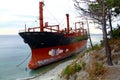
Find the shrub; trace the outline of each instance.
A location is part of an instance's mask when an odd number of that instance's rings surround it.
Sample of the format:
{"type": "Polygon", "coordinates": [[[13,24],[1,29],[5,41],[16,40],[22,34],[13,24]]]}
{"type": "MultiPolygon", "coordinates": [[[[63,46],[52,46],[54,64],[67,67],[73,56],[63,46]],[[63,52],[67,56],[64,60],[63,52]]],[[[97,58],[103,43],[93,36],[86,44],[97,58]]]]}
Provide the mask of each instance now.
{"type": "Polygon", "coordinates": [[[111,32],[109,30],[108,34],[111,38],[115,38],[115,39],[119,37],[120,36],[119,25],[118,28],[115,28],[111,31],[113,31],[113,36],[111,36],[111,32]]]}
{"type": "Polygon", "coordinates": [[[97,59],[98,57],[99,59],[100,55],[96,50],[93,54],[92,52],[92,57],[97,59]]]}
{"type": "Polygon", "coordinates": [[[74,65],[75,72],[79,72],[81,69],[81,68],[80,64],[76,63],[74,65]]]}
{"type": "Polygon", "coordinates": [[[87,48],[86,52],[92,51],[92,48],[87,48]]]}
{"type": "Polygon", "coordinates": [[[85,70],[86,63],[84,61],[80,64],[82,65],[82,69],[85,70]]]}
{"type": "Polygon", "coordinates": [[[80,71],[81,70],[81,66],[77,63],[73,63],[75,64],[68,65],[62,72],[62,75],[67,79],[69,79],[69,76],[75,74],[75,73],[80,71]]]}
{"type": "Polygon", "coordinates": [[[103,47],[104,45],[104,41],[102,40],[100,40],[100,46],[103,47]]]}
{"type": "Polygon", "coordinates": [[[102,63],[94,62],[92,65],[92,67],[88,67],[87,69],[87,73],[88,72],[90,76],[90,80],[96,80],[97,77],[104,74],[106,72],[106,68],[104,67],[102,63]]]}
{"type": "Polygon", "coordinates": [[[69,64],[65,69],[63,73],[64,74],[70,75],[69,74],[71,73],[70,69],[71,71],[70,66],[69,64]]]}
{"type": "Polygon", "coordinates": [[[93,49],[99,49],[99,45],[97,44],[96,43],[93,47],[93,49]]]}

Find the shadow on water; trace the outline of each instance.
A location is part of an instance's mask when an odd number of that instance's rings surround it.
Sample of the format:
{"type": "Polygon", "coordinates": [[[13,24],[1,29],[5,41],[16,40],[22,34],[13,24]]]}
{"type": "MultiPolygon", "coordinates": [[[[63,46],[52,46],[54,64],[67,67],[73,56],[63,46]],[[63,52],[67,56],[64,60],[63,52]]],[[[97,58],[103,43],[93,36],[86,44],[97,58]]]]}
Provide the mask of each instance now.
{"type": "Polygon", "coordinates": [[[59,61],[54,62],[50,64],[46,65],[34,70],[31,70],[29,73],[30,76],[39,75],[45,74],[47,72],[54,68],[58,65],[64,62],[75,59],[76,58],[78,54],[76,54],[74,55],[59,61]]]}

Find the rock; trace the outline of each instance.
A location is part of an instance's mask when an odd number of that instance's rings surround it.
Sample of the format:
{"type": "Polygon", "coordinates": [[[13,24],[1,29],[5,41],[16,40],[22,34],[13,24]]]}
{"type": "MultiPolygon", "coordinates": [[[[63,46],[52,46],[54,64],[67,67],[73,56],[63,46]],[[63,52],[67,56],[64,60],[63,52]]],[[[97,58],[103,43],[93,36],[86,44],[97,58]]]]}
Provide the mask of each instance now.
{"type": "Polygon", "coordinates": [[[120,61],[118,61],[118,65],[120,65],[120,61]]]}
{"type": "Polygon", "coordinates": [[[81,72],[77,73],[77,77],[76,80],[87,80],[89,76],[89,74],[85,71],[79,71],[81,72]]]}

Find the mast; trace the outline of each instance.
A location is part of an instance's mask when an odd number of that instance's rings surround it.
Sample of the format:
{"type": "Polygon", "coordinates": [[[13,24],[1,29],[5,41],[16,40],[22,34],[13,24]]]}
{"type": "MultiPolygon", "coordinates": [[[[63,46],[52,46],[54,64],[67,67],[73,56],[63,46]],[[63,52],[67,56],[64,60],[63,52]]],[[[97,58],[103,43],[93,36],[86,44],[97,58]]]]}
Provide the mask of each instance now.
{"type": "Polygon", "coordinates": [[[44,4],[41,0],[39,3],[39,17],[40,25],[39,23],[40,28],[40,32],[41,32],[45,31],[43,29],[43,4],[44,4]]]}
{"type": "Polygon", "coordinates": [[[68,34],[70,29],[69,28],[70,25],[69,24],[69,14],[66,14],[67,24],[67,32],[68,34]]]}

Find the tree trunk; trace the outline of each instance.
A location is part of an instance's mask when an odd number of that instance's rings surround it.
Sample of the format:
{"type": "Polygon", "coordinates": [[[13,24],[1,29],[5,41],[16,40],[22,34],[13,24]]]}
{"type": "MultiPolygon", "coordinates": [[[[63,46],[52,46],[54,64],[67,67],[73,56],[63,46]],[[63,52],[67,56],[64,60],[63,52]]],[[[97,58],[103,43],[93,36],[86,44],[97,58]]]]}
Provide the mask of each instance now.
{"type": "Polygon", "coordinates": [[[106,21],[105,16],[106,18],[105,5],[104,0],[102,0],[103,10],[103,16],[102,25],[103,37],[105,48],[107,59],[108,66],[109,65],[113,65],[111,55],[111,49],[109,44],[108,41],[106,27],[106,21]]]}
{"type": "Polygon", "coordinates": [[[108,42],[107,35],[104,25],[103,28],[103,37],[105,48],[107,59],[108,66],[109,65],[113,65],[111,55],[111,49],[109,43],[108,42]]]}
{"type": "Polygon", "coordinates": [[[111,11],[109,9],[109,14],[108,15],[110,28],[110,35],[112,39],[113,37],[112,25],[111,15],[111,11]]]}
{"type": "Polygon", "coordinates": [[[90,41],[90,44],[92,48],[92,51],[94,49],[93,46],[90,34],[89,23],[88,24],[88,19],[86,18],[88,31],[88,37],[90,41]]]}

